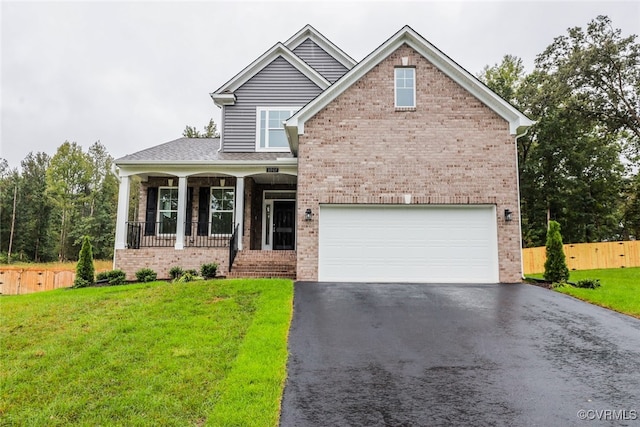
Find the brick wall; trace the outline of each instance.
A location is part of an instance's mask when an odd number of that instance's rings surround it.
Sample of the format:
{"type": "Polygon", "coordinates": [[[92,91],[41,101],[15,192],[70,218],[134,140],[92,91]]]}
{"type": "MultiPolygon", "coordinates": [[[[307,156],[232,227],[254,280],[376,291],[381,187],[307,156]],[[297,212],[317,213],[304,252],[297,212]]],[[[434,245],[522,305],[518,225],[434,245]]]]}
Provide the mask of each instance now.
{"type": "Polygon", "coordinates": [[[297,280],[318,280],[318,220],[304,221],[304,210],[310,207],[317,216],[320,203],[377,203],[404,204],[404,194],[411,194],[413,204],[493,204],[497,206],[499,277],[502,282],[516,282],[521,280],[521,261],[515,137],[510,135],[507,122],[458,85],[410,47],[403,45],[306,123],[305,134],[300,136],[298,176],[298,217],[297,280]],[[416,66],[416,109],[397,111],[394,106],[394,66],[401,65],[401,57],[409,57],[409,65],[416,66]],[[504,209],[512,210],[514,220],[507,223],[502,220],[504,209]]]}
{"type": "Polygon", "coordinates": [[[159,280],[169,278],[169,270],[175,266],[179,266],[185,269],[195,269],[199,271],[202,264],[216,262],[219,266],[218,271],[218,275],[226,275],[228,272],[229,248],[186,248],[182,250],[176,250],[172,247],[167,248],[147,248],[116,250],[115,257],[115,268],[123,270],[127,276],[127,280],[135,280],[135,272],[142,268],[150,268],[157,272],[159,280]]]}

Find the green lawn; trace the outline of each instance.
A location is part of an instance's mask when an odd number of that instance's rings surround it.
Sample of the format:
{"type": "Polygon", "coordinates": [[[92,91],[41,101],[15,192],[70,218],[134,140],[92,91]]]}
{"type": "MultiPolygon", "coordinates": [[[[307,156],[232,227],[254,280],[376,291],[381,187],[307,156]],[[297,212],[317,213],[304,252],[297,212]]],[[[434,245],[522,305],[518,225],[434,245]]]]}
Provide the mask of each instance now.
{"type": "Polygon", "coordinates": [[[292,312],[293,285],[290,280],[219,280],[174,284],[161,282],[111,287],[62,290],[19,296],[0,297],[0,392],[0,425],[57,426],[67,425],[174,426],[203,425],[226,426],[275,426],[278,422],[280,402],[286,373],[287,338],[292,312]]]}
{"type": "MultiPolygon", "coordinates": [[[[570,286],[564,286],[555,289],[558,291],[601,306],[636,317],[640,318],[640,268],[626,268],[622,269],[611,269],[571,271],[569,281],[576,282],[581,279],[592,278],[600,279],[602,286],[596,289],[581,289],[570,286]]],[[[540,275],[531,275],[537,277],[542,277],[541,273],[540,275]]]]}

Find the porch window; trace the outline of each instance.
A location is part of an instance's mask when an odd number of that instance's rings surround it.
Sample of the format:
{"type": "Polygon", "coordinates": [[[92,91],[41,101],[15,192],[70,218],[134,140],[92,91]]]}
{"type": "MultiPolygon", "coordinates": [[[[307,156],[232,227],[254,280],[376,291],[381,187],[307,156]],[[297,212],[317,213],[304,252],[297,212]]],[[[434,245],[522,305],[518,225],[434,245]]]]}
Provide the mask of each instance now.
{"type": "Polygon", "coordinates": [[[158,234],[175,234],[176,232],[178,205],[178,187],[159,187],[158,208],[158,234]]]}
{"type": "Polygon", "coordinates": [[[257,109],[257,132],[256,151],[288,151],[289,147],[283,126],[283,122],[298,111],[299,107],[266,107],[257,109]]]}
{"type": "Polygon", "coordinates": [[[395,69],[395,107],[400,108],[415,108],[416,104],[415,81],[415,68],[411,67],[400,67],[395,69]]]}
{"type": "Polygon", "coordinates": [[[211,228],[210,233],[213,235],[226,234],[230,235],[233,233],[234,217],[234,198],[235,192],[233,187],[211,187],[211,228]]]}

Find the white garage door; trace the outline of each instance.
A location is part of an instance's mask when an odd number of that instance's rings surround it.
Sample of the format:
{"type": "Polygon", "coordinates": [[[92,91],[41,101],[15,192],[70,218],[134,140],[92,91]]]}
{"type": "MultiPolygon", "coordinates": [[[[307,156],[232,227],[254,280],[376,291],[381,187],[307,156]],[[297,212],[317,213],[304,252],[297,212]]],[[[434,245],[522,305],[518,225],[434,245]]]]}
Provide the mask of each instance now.
{"type": "Polygon", "coordinates": [[[389,282],[393,281],[443,283],[497,283],[498,276],[496,215],[494,206],[409,206],[354,205],[321,205],[319,219],[319,281],[389,282]]]}

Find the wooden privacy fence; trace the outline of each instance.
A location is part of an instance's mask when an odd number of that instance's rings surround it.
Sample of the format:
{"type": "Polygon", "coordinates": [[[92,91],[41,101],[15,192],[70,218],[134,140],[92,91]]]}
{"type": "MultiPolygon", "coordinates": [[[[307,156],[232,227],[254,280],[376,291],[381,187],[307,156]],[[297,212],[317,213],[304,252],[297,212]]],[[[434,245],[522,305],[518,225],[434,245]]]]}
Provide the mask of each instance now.
{"type": "MultiPolygon", "coordinates": [[[[640,241],[623,241],[621,242],[611,242],[568,244],[564,244],[564,251],[569,270],[582,270],[615,268],[634,267],[640,267],[640,241]]],[[[538,247],[534,248],[526,248],[522,250],[524,274],[540,273],[544,271],[544,265],[546,258],[545,247],[538,247]]]]}
{"type": "MultiPolygon", "coordinates": [[[[72,286],[75,278],[75,271],[57,268],[49,269],[28,268],[14,267],[0,267],[0,295],[18,295],[51,290],[62,288],[67,288],[72,286]]],[[[109,270],[101,267],[95,269],[96,273],[109,270]]]]}
{"type": "Polygon", "coordinates": [[[65,270],[59,271],[4,268],[0,270],[0,294],[5,295],[17,295],[68,287],[72,286],[75,278],[75,272],[65,270]]]}

